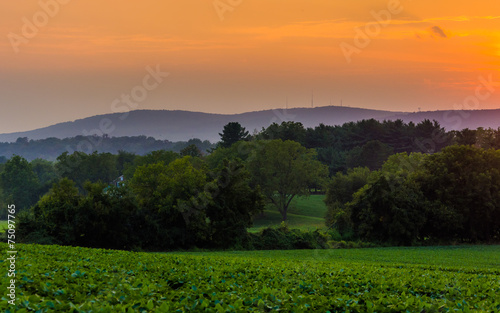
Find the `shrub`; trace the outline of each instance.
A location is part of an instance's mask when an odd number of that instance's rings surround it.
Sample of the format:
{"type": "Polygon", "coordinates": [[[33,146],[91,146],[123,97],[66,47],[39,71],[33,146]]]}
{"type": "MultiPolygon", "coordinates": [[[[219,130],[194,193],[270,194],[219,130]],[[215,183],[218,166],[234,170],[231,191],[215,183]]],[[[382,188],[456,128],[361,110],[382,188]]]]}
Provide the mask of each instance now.
{"type": "Polygon", "coordinates": [[[276,228],[269,227],[262,230],[260,233],[251,235],[252,248],[259,250],[279,250],[302,249],[325,249],[330,247],[328,243],[331,237],[326,233],[318,230],[312,231],[304,231],[297,229],[289,230],[287,225],[281,225],[280,227],[276,228]]]}

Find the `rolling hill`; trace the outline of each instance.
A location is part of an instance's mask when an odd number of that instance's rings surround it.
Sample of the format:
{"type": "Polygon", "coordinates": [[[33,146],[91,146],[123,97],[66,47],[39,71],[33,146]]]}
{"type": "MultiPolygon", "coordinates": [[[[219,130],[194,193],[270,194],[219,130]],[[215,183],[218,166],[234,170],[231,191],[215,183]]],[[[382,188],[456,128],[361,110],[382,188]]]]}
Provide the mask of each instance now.
{"type": "Polygon", "coordinates": [[[437,111],[408,113],[345,107],[327,106],[328,107],[281,109],[260,111],[228,115],[174,110],[140,110],[127,113],[118,113],[94,116],[70,122],[59,123],[48,127],[28,131],[5,134],[0,134],[0,142],[12,142],[21,137],[26,137],[30,139],[61,138],[74,137],[80,135],[101,135],[105,133],[112,137],[146,135],[162,140],[177,141],[184,141],[194,138],[215,142],[219,140],[219,133],[227,123],[236,121],[240,123],[250,131],[260,130],[274,122],[291,121],[301,122],[305,127],[314,127],[322,123],[326,125],[340,125],[347,122],[373,118],[379,120],[390,120],[401,119],[405,122],[413,121],[417,123],[425,119],[436,120],[448,130],[457,130],[465,128],[489,127],[497,129],[500,125],[500,109],[492,110],[462,111],[437,111]]]}

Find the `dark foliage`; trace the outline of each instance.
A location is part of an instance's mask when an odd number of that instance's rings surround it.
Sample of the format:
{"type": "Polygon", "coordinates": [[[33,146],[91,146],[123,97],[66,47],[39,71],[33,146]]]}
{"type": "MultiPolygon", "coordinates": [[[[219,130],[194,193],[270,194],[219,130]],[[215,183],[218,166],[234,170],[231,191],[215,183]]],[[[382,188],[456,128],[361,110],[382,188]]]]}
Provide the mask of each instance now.
{"type": "Polygon", "coordinates": [[[410,155],[401,154],[392,156],[384,165],[380,171],[373,172],[369,177],[366,185],[353,194],[352,199],[342,196],[342,192],[346,187],[339,188],[341,182],[347,186],[354,178],[338,174],[330,185],[327,200],[329,215],[327,222],[341,232],[352,232],[360,239],[402,245],[460,242],[466,243],[485,242],[497,242],[500,238],[500,150],[491,149],[487,150],[471,146],[452,145],[433,155],[414,154],[410,155]]]}
{"type": "Polygon", "coordinates": [[[230,122],[224,126],[222,133],[218,133],[221,138],[219,146],[224,148],[228,148],[238,141],[247,140],[249,136],[249,132],[237,122],[230,122]]]}

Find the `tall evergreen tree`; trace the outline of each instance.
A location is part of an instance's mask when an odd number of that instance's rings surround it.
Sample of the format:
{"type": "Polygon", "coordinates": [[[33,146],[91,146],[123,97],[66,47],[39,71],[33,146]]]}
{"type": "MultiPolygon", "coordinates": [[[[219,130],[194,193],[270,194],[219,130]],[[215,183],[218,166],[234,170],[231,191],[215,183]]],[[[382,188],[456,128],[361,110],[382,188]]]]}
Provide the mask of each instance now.
{"type": "Polygon", "coordinates": [[[218,134],[221,138],[219,145],[225,148],[229,147],[233,144],[239,141],[248,139],[249,132],[237,122],[230,122],[224,126],[223,132],[218,134]]]}

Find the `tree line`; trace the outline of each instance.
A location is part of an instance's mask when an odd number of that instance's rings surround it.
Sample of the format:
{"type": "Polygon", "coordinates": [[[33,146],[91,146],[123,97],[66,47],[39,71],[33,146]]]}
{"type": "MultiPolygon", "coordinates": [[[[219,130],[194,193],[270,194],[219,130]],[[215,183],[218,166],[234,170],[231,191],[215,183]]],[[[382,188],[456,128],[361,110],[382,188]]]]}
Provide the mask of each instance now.
{"type": "Polygon", "coordinates": [[[194,145],[203,152],[215,146],[207,140],[203,141],[199,139],[191,139],[187,141],[173,142],[166,140],[158,140],[152,137],[138,136],[110,137],[106,135],[100,136],[94,136],[78,136],[70,138],[61,139],[52,137],[38,140],[30,140],[26,137],[20,137],[16,141],[11,143],[5,142],[0,143],[0,163],[2,163],[12,156],[16,155],[21,156],[30,161],[37,159],[42,159],[52,161],[56,161],[57,157],[65,152],[80,152],[91,153],[93,152],[117,154],[121,151],[133,153],[139,155],[144,155],[153,151],[162,150],[166,150],[179,153],[188,146],[194,145]]]}
{"type": "Polygon", "coordinates": [[[498,240],[500,228],[498,172],[500,156],[497,150],[500,136],[498,131],[479,129],[474,131],[446,132],[435,122],[424,121],[418,125],[370,120],[336,126],[321,126],[305,129],[300,123],[288,122],[274,124],[251,136],[238,122],[227,124],[220,135],[222,140],[213,148],[203,153],[196,144],[187,145],[179,152],[157,150],[142,156],[123,151],[116,153],[62,153],[55,162],[37,159],[30,162],[17,155],[0,165],[0,205],[15,203],[24,213],[20,214],[19,233],[28,241],[114,248],[174,249],[196,247],[226,248],[234,246],[247,246],[251,237],[246,231],[253,219],[267,205],[273,206],[286,222],[290,203],[296,196],[306,196],[313,190],[321,190],[327,194],[327,226],[343,238],[405,245],[451,241],[472,242],[498,240]],[[114,181],[123,175],[124,183],[114,181]]]}
{"type": "Polygon", "coordinates": [[[479,148],[471,145],[455,145],[444,148],[441,152],[431,154],[414,153],[410,154],[404,153],[393,155],[385,162],[380,170],[371,171],[367,168],[357,168],[349,170],[346,174],[338,173],[332,178],[327,189],[326,201],[328,208],[327,225],[336,229],[344,236],[399,245],[428,244],[458,242],[472,243],[477,242],[492,242],[500,240],[500,150],[479,148]]]}
{"type": "Polygon", "coordinates": [[[304,147],[295,141],[270,140],[240,141],[228,148],[219,147],[206,157],[194,146],[188,146],[179,153],[162,150],[139,156],[124,152],[115,155],[108,153],[97,153],[87,154],[79,152],[61,154],[55,163],[41,160],[28,161],[17,155],[4,164],[1,177],[4,201],[15,203],[22,211],[18,217],[18,234],[28,242],[53,243],[68,245],[129,249],[135,248],[156,250],[187,249],[195,246],[208,248],[249,247],[250,235],[245,230],[252,225],[253,217],[262,212],[266,202],[275,206],[286,220],[288,207],[295,196],[308,194],[310,186],[327,177],[327,168],[315,159],[315,151],[304,147]],[[243,150],[250,152],[243,159],[222,157],[229,150],[242,154],[243,150]],[[110,184],[121,173],[125,178],[124,183],[110,184]],[[35,166],[41,162],[45,166],[36,173],[35,166]],[[29,198],[24,198],[27,192],[31,194],[29,198]],[[20,173],[31,179],[21,178],[20,173]]]}
{"type": "Polygon", "coordinates": [[[222,248],[242,244],[245,239],[246,229],[252,222],[252,214],[262,209],[262,199],[259,192],[251,189],[248,183],[248,174],[238,162],[227,162],[216,170],[208,170],[198,160],[186,155],[167,164],[162,162],[139,167],[131,180],[122,186],[113,186],[100,182],[93,183],[86,181],[81,192],[72,180],[65,178],[58,181],[30,210],[26,210],[18,216],[18,233],[25,241],[33,242],[108,248],[161,250],[184,249],[193,247],[222,248]]]}
{"type": "MultiPolygon", "coordinates": [[[[486,148],[500,149],[499,130],[479,128],[475,130],[465,129],[461,131],[445,131],[437,122],[426,120],[416,124],[412,122],[405,123],[401,120],[379,122],[374,119],[351,122],[338,126],[329,126],[322,124],[313,128],[306,128],[299,122],[288,121],[280,124],[274,123],[254,135],[245,130],[241,134],[242,126],[236,122],[227,124],[218,145],[227,148],[227,145],[242,139],[251,140],[261,139],[265,140],[274,139],[290,140],[298,142],[308,149],[314,148],[317,152],[319,160],[330,168],[330,175],[357,166],[367,166],[372,169],[378,169],[388,156],[395,153],[411,152],[434,153],[451,144],[476,145],[486,148]]],[[[38,158],[54,161],[61,154],[67,151],[71,153],[75,151],[90,153],[95,152],[116,154],[121,151],[142,155],[159,150],[166,150],[180,153],[180,151],[193,144],[204,154],[217,145],[195,138],[185,142],[171,142],[167,140],[157,140],[151,137],[142,136],[128,137],[88,136],[78,136],[64,139],[50,138],[39,140],[29,140],[25,137],[18,138],[14,143],[0,143],[0,163],[5,163],[7,159],[14,155],[19,155],[30,161],[38,158]],[[82,141],[91,145],[81,145],[82,141]]]]}

